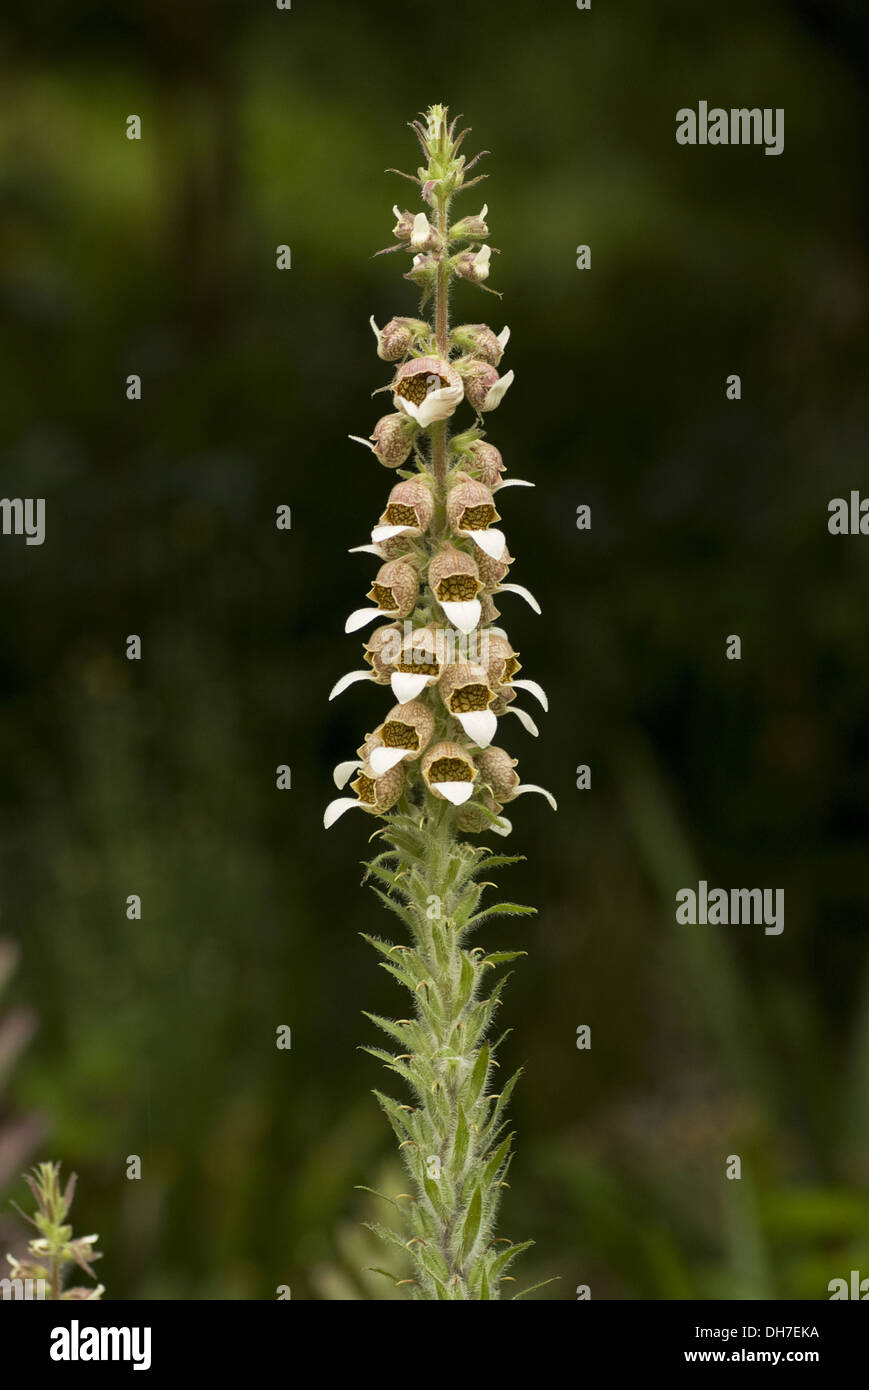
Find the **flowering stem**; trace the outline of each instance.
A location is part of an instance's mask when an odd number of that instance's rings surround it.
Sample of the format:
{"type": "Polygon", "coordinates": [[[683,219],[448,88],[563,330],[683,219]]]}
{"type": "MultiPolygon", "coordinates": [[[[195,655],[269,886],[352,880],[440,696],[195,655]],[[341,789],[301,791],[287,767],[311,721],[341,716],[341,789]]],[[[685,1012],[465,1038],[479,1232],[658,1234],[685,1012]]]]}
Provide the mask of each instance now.
{"type": "MultiPolygon", "coordinates": [[[[442,244],[437,271],[435,295],[435,336],[438,354],[446,360],[449,354],[448,333],[449,262],[448,249],[448,200],[446,196],[439,196],[437,208],[437,230],[442,244]]],[[[442,502],[445,487],[448,429],[446,420],[434,424],[431,430],[433,471],[436,482],[438,501],[442,502]]]]}
{"type": "Polygon", "coordinates": [[[408,1085],[411,1104],[374,1092],[395,1133],[413,1188],[387,1200],[402,1214],[402,1233],[376,1223],[371,1228],[413,1264],[413,1279],[386,1273],[418,1299],[491,1300],[507,1292],[509,1264],[530,1242],[515,1246],[494,1232],[511,1159],[512,1135],[506,1131],[506,1107],[517,1076],[501,1079],[492,1030],[506,977],[492,978],[499,966],[525,953],[469,946],[469,936],[494,916],[530,914],[533,909],[509,902],[482,906],[490,871],[516,859],[467,842],[466,835],[511,833],[502,807],[525,791],[549,792],[519,781],[514,757],[493,744],[500,716],[512,711],[532,734],[538,732],[528,713],[512,704],[524,687],[546,708],[546,695],[533,680],[514,680],[521,665],[498,621],[495,599],[503,591],[528,592],[503,582],[512,561],[492,494],[503,484],[501,452],[483,439],[482,414],[496,409],[513,378],[496,370],[510,334],[479,323],[449,327],[448,301],[452,276],[480,285],[489,275],[487,208],[450,225],[450,199],[470,182],[459,136],[440,105],[413,124],[428,163],[416,173],[427,211],[396,210],[395,235],[414,257],[408,275],[434,310],[429,319],[394,318],[381,330],[372,319],[380,360],[398,363],[392,385],[394,414],[381,418],[370,437],[373,453],[387,467],[402,470],[367,547],[383,562],[367,596],[377,606],[350,614],[347,632],[385,615],[364,645],[367,669],[348,673],[333,689],[333,695],[362,679],[391,687],[397,703],[357,751],[359,758],[338,765],[334,781],[356,793],[331,801],[323,818],[327,828],[351,808],[380,817],[380,850],[368,865],[366,880],[406,931],[404,943],[367,937],[388,973],[411,993],[410,1018],[368,1016],[400,1051],[365,1048],[408,1085]],[[447,421],[464,398],[476,413],[472,427],[450,438],[447,421]]]}

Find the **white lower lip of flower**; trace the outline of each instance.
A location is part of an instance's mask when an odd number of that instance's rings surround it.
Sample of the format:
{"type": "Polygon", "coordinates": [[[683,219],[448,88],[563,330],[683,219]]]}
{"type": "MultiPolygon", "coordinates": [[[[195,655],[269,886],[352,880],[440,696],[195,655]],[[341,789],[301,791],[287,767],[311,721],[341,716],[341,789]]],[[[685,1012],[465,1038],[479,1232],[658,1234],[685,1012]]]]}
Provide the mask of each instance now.
{"type": "Polygon", "coordinates": [[[503,351],[506,347],[510,337],[511,331],[509,326],[505,326],[497,336],[498,341],[500,344],[503,351]]]}
{"type": "Polygon", "coordinates": [[[534,721],[528,713],[514,705],[509,705],[506,712],[514,715],[531,735],[535,737],[539,737],[539,731],[534,721]]]}
{"type": "Polygon", "coordinates": [[[355,798],[343,797],[333,800],[327,807],[323,819],[324,828],[329,829],[348,809],[361,808],[359,801],[355,798]]]}
{"type": "Polygon", "coordinates": [[[349,435],[348,438],[354,442],[358,442],[368,448],[370,451],[375,452],[374,444],[370,440],[357,436],[349,435]]]}
{"type": "Polygon", "coordinates": [[[384,616],[383,612],[377,608],[362,608],[356,610],[350,615],[346,621],[344,629],[345,633],[352,633],[362,628],[375,618],[384,616]]]}
{"type": "Polygon", "coordinates": [[[490,528],[486,530],[474,530],[462,529],[457,533],[473,540],[484,553],[494,560],[500,560],[506,549],[506,539],[504,533],[496,528],[490,528]]]}
{"type": "Polygon", "coordinates": [[[477,746],[481,748],[488,747],[497,731],[497,716],[489,709],[464,713],[455,715],[467,737],[477,746]]]}
{"type": "Polygon", "coordinates": [[[546,789],[535,784],[521,784],[514,792],[513,797],[529,792],[533,792],[541,795],[545,797],[554,811],[557,811],[557,803],[553,795],[546,789]]]}
{"type": "Polygon", "coordinates": [[[398,704],[408,703],[416,698],[435,678],[422,674],[413,674],[402,672],[394,672],[390,678],[390,684],[398,704]]]}
{"type": "Polygon", "coordinates": [[[404,532],[419,529],[404,525],[384,525],[375,526],[371,532],[372,542],[376,544],[381,543],[404,532]]]}
{"type": "Polygon", "coordinates": [[[365,544],[349,549],[347,553],[363,553],[372,554],[382,559],[382,552],[379,547],[373,544],[365,544]]]}
{"type": "Polygon", "coordinates": [[[534,488],[536,484],[529,481],[515,478],[505,480],[498,483],[495,487],[491,489],[493,492],[502,490],[506,488],[518,486],[534,488]]]}
{"type": "Polygon", "coordinates": [[[521,585],[510,583],[503,583],[494,591],[497,593],[510,592],[521,596],[538,615],[542,612],[540,605],[528,589],[521,585]]]}
{"type": "Polygon", "coordinates": [[[549,707],[548,698],[542,687],[534,680],[524,679],[514,679],[509,684],[514,688],[524,690],[536,698],[544,710],[548,712],[549,707]]]}
{"type": "Polygon", "coordinates": [[[512,831],[512,822],[505,817],[499,817],[497,821],[491,826],[493,832],[504,837],[508,836],[512,831]]]}
{"type": "Polygon", "coordinates": [[[489,390],[480,408],[484,412],[491,411],[499,405],[514,379],[514,373],[512,369],[506,375],[498,379],[489,390]]]}
{"type": "Polygon", "coordinates": [[[358,759],[341,762],[337,765],[333,772],[333,780],[337,788],[341,791],[345,787],[355,771],[361,768],[362,764],[358,759]]]}
{"type": "Polygon", "coordinates": [[[457,602],[453,601],[440,602],[440,606],[449,621],[462,635],[467,635],[476,628],[480,620],[482,610],[480,600],[475,600],[457,602]]]}
{"type": "Polygon", "coordinates": [[[329,701],[331,701],[352,685],[362,680],[371,680],[373,674],[371,670],[358,670],[346,674],[340,678],[333,687],[329,695],[329,701]]]}
{"type": "Polygon", "coordinates": [[[460,805],[468,801],[474,791],[473,783],[469,781],[453,781],[432,783],[433,788],[454,805],[460,805]]]}
{"type": "Polygon", "coordinates": [[[377,777],[381,777],[405,758],[414,750],[386,747],[379,747],[372,750],[369,759],[371,768],[377,777]]]}
{"type": "Polygon", "coordinates": [[[462,399],[463,387],[446,386],[429,392],[419,405],[395,393],[393,400],[395,407],[416,421],[422,428],[426,428],[432,423],[448,418],[454,411],[462,399]]]}

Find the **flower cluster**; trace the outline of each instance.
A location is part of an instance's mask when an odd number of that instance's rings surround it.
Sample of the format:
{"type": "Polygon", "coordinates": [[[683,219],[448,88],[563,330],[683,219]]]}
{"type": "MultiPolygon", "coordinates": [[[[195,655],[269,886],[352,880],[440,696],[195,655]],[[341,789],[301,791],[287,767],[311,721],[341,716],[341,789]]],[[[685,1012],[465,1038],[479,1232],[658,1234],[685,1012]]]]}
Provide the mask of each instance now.
{"type": "Polygon", "coordinates": [[[500,595],[517,593],[539,614],[533,594],[507,579],[513,565],[498,509],[505,488],[534,484],[506,477],[501,452],[485,438],[484,419],[500,405],[514,378],[512,370],[499,374],[510,329],[497,333],[484,322],[448,327],[447,310],[450,283],[458,277],[482,286],[489,276],[491,253],[486,208],[449,226],[447,209],[452,195],[471,184],[453,124],[436,105],[414,126],[427,160],[416,176],[429,211],[412,212],[395,207],[394,250],[405,249],[413,258],[407,277],[422,288],[422,308],[434,301],[433,319],[396,317],[381,327],[371,320],[380,360],[396,364],[390,384],[393,411],[379,418],[367,440],[352,435],[398,476],[367,543],[354,549],[380,561],[366,596],[369,603],[350,614],[345,631],[356,632],[375,624],[363,644],[365,666],[342,677],[332,689],[331,699],[359,680],[390,687],[396,703],[359,745],[357,756],[334,769],[336,786],[354,792],[331,801],[324,818],[327,828],[350,808],[378,816],[425,805],[429,796],[456,806],[456,831],[510,833],[503,807],[528,790],[542,793],[555,806],[551,793],[519,779],[514,758],[496,743],[500,719],[510,713],[534,736],[538,730],[528,711],[516,704],[517,693],[527,693],[547,709],[547,697],[537,682],[519,677],[521,663],[498,619],[500,595]],[[465,402],[475,414],[472,425],[449,439],[446,424],[465,402]]]}

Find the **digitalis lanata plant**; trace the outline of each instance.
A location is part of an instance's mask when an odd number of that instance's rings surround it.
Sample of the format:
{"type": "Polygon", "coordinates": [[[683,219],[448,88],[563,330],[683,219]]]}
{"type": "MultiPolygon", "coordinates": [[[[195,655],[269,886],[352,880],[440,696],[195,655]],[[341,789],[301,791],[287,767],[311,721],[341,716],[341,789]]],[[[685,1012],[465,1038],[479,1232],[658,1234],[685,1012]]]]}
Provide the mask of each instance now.
{"type": "Polygon", "coordinates": [[[482,904],[491,870],[517,861],[464,837],[511,833],[503,807],[532,790],[556,804],[548,791],[519,780],[516,761],[500,744],[499,725],[510,714],[535,736],[538,728],[516,697],[521,692],[548,706],[539,684],[519,677],[520,661],[498,619],[501,594],[519,594],[539,613],[532,594],[507,580],[512,561],[496,508],[506,487],[532,485],[505,478],[501,452],[485,438],[483,420],[501,404],[514,373],[498,374],[509,333],[476,322],[449,328],[450,284],[458,278],[484,288],[491,268],[486,209],[450,224],[452,198],[480,181],[459,151],[464,137],[436,105],[413,125],[426,160],[413,177],[425,206],[420,212],[395,209],[394,246],[413,257],[406,277],[422,290],[419,318],[395,317],[380,329],[372,318],[379,359],[396,364],[390,385],[393,407],[360,442],[399,477],[362,552],[380,563],[363,606],[346,620],[347,633],[372,627],[364,643],[365,667],[339,679],[331,698],[363,679],[391,689],[394,704],[358,748],[358,757],[335,768],[336,786],[353,791],[331,802],[324,817],[327,828],[351,808],[379,818],[374,837],[385,847],[367,866],[374,890],[405,927],[410,940],[399,944],[366,937],[383,958],[382,965],[411,993],[411,1016],[393,1020],[368,1014],[400,1051],[367,1048],[408,1084],[413,1104],[375,1092],[394,1130],[415,1191],[395,1198],[402,1230],[376,1225],[382,1239],[405,1249],[413,1264],[413,1277],[401,1281],[414,1299],[494,1300],[516,1286],[507,1269],[523,1248],[495,1235],[495,1222],[511,1159],[512,1134],[506,1132],[505,1113],[515,1080],[499,1077],[493,1025],[505,977],[492,982],[496,968],[522,954],[468,946],[472,933],[491,917],[534,912],[515,903],[482,904]],[[471,424],[450,438],[448,423],[464,403],[471,409],[471,424]]]}

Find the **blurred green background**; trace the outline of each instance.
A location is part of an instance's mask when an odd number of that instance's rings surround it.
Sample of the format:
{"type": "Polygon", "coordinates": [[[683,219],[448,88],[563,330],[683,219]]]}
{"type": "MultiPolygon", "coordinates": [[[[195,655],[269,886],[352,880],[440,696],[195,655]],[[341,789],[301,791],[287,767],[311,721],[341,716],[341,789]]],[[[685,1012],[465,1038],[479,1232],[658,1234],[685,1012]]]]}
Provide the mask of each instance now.
{"type": "Polygon", "coordinates": [[[389,1297],[360,1270],[376,1255],[359,1223],[373,1212],[353,1184],[402,1189],[389,1131],[369,1092],[389,1079],[358,1045],[378,1041],[360,1011],[401,1012],[401,996],[357,933],[387,929],[373,896],[359,886],[368,823],[320,828],[333,768],[377,721],[384,692],[358,686],[329,707],[327,691],[360,651],[341,629],[374,573],[368,557],[350,556],[380,511],[391,478],[346,435],[369,433],[386,379],[366,320],[416,311],[399,257],[372,259],[414,189],[384,170],[418,163],[408,120],[433,100],[465,113],[490,178],[456,207],[490,206],[496,299],[466,284],[456,292],[455,319],[511,324],[515,385],[489,427],[512,475],[534,479],[537,491],[503,494],[515,578],[540,597],[543,619],[506,597],[503,615],[526,668],[553,700],[537,743],[508,720],[522,775],[556,791],[560,815],[536,800],[517,805],[508,895],[538,905],[540,917],[486,930],[486,945],[529,949],[506,993],[502,1066],[527,1068],[512,1111],[519,1140],[501,1231],[539,1242],[522,1264],[523,1282],[559,1275],[542,1298],[707,1298],[826,1298],[828,1280],[869,1268],[869,1117],[867,540],[827,534],[828,499],[866,486],[867,110],[860,2],[605,5],[479,3],[460,9],[238,0],[49,1],[0,20],[0,229],[2,495],[46,497],[46,544],[0,540],[0,934],[19,943],[21,960],[0,1004],[19,1026],[7,1057],[38,1023],[0,1092],[7,1151],[0,1201],[25,1193],[15,1176],[24,1158],[58,1157],[80,1173],[76,1228],[100,1232],[110,1298],[271,1298],[283,1283],[299,1298],[389,1297]],[[785,888],[785,932],[674,925],[674,892],[702,877],[712,884],[785,888]],[[677,147],[674,112],[699,102],[785,108],[785,149],[677,147]],[[743,661],[724,660],[727,634],[742,635],[743,661]],[[125,400],[127,374],[142,374],[143,401],[125,400]],[[142,636],[143,661],[124,660],[128,633],[142,636]],[[729,1153],[743,1156],[742,1182],[724,1180],[729,1153]],[[725,377],[742,375],[743,400],[725,400],[725,377]],[[274,269],[278,244],[292,245],[292,271],[274,269]],[[142,116],[142,141],[124,138],[127,114],[142,116]],[[279,763],[292,766],[292,791],[274,789],[279,763]],[[592,531],[575,530],[578,504],[592,506],[592,531]],[[142,895],[142,922],[124,916],[129,893],[142,895]],[[574,789],[578,764],[592,766],[592,790],[574,789]],[[292,1027],[292,1051],[275,1049],[277,1025],[292,1027]],[[143,1181],[123,1176],[132,1153],[143,1157],[143,1181]],[[592,270],[574,268],[579,243],[591,245],[592,270]],[[292,531],[274,529],[281,503],[292,506],[292,531]],[[581,1023],[592,1026],[592,1051],[574,1046],[581,1023]]]}

